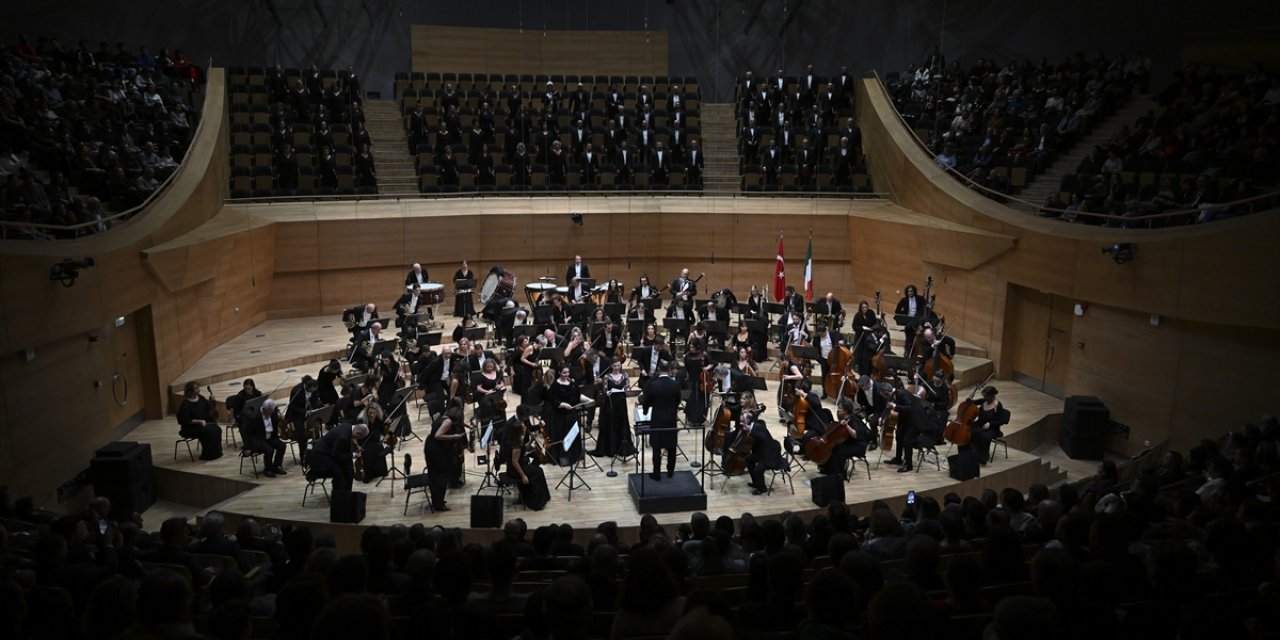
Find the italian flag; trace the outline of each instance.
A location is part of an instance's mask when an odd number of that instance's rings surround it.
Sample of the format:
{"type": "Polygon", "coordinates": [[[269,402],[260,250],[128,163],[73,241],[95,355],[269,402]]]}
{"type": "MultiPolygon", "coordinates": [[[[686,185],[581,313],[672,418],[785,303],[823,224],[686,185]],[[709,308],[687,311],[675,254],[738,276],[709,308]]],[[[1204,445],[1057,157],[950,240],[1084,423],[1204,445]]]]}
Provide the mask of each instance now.
{"type": "Polygon", "coordinates": [[[812,236],[810,236],[808,246],[804,271],[804,285],[806,300],[811,302],[814,296],[813,291],[813,257],[812,236]]]}

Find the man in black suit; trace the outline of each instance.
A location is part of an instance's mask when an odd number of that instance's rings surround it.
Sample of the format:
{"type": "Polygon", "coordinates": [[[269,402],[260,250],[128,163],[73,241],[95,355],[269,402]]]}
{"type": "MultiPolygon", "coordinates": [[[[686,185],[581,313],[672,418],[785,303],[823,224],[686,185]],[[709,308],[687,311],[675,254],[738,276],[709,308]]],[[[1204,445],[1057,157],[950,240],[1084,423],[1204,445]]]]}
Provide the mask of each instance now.
{"type": "Polygon", "coordinates": [[[644,388],[642,405],[646,411],[651,411],[651,428],[657,430],[650,433],[649,440],[653,455],[653,471],[649,477],[658,482],[661,478],[660,473],[663,450],[667,456],[667,478],[673,477],[676,457],[677,434],[675,430],[678,426],[677,413],[681,398],[681,386],[672,376],[670,361],[663,360],[658,363],[658,377],[650,381],[644,388]]]}
{"type": "Polygon", "coordinates": [[[904,389],[896,389],[887,383],[877,383],[876,390],[886,401],[886,407],[891,410],[896,410],[898,414],[898,422],[896,436],[896,456],[886,463],[900,465],[897,471],[903,473],[913,470],[914,449],[935,446],[937,438],[937,425],[929,416],[919,398],[904,389]]]}
{"type": "Polygon", "coordinates": [[[354,446],[369,437],[369,428],[363,424],[352,424],[348,422],[340,422],[314,443],[307,474],[309,478],[332,477],[332,489],[337,490],[351,490],[354,477],[354,446]]]}
{"type": "Polygon", "coordinates": [[[263,454],[265,471],[264,475],[271,477],[286,473],[283,469],[283,456],[286,446],[279,438],[278,429],[283,423],[274,400],[266,399],[258,410],[246,422],[243,434],[246,449],[263,454]]]}
{"type": "Polygon", "coordinates": [[[293,434],[299,448],[299,459],[306,461],[306,453],[308,440],[305,424],[306,414],[322,407],[320,395],[318,391],[318,382],[308,375],[302,378],[301,382],[292,389],[285,413],[285,418],[293,427],[293,434]]]}
{"type": "Polygon", "coordinates": [[[415,284],[420,285],[426,284],[429,280],[428,271],[419,263],[413,263],[411,270],[407,273],[404,284],[408,287],[415,284]]]}
{"type": "Polygon", "coordinates": [[[573,262],[566,270],[564,282],[566,286],[571,285],[575,279],[590,279],[591,277],[589,266],[583,260],[581,255],[575,255],[573,262]]]}
{"type": "MultiPolygon", "coordinates": [[[[842,305],[840,301],[836,299],[833,292],[828,292],[824,298],[818,302],[814,303],[815,311],[820,314],[825,314],[833,317],[842,315],[844,313],[842,305]]],[[[834,327],[838,328],[843,325],[843,319],[834,327]]]]}
{"type": "Polygon", "coordinates": [[[616,178],[617,184],[624,185],[630,185],[632,181],[633,172],[637,162],[637,154],[635,150],[629,146],[627,139],[623,138],[616,154],[615,161],[617,171],[616,178]]]}
{"type": "Polygon", "coordinates": [[[686,183],[692,185],[700,185],[702,182],[702,173],[704,162],[704,157],[701,151],[698,139],[694,138],[689,141],[688,158],[686,164],[686,183]]]}
{"type": "Polygon", "coordinates": [[[353,341],[357,338],[360,333],[368,330],[371,324],[378,319],[377,305],[373,303],[369,303],[365,305],[358,305],[344,310],[342,318],[345,323],[349,323],[349,331],[352,333],[353,341]]]}
{"type": "Polygon", "coordinates": [[[651,168],[651,184],[667,184],[669,171],[671,163],[671,153],[665,149],[663,142],[658,141],[650,162],[651,168]]]}
{"type": "Polygon", "coordinates": [[[424,301],[418,284],[415,283],[411,285],[410,290],[400,296],[395,305],[395,309],[397,317],[396,326],[401,327],[405,327],[405,318],[418,312],[419,307],[424,301]]]}
{"type": "Polygon", "coordinates": [[[750,164],[755,164],[757,159],[761,133],[754,118],[751,118],[743,129],[740,137],[742,147],[741,152],[744,158],[745,163],[750,164]]]}
{"type": "Polygon", "coordinates": [[[895,307],[894,316],[896,322],[904,327],[905,339],[904,350],[910,353],[913,347],[916,332],[926,319],[927,309],[927,302],[923,296],[918,295],[916,285],[907,285],[904,290],[904,296],[895,307]]]}
{"type": "Polygon", "coordinates": [[[667,350],[663,336],[657,335],[653,345],[649,347],[640,347],[633,352],[639,371],[640,380],[638,385],[642,390],[648,381],[655,379],[659,372],[659,365],[663,362],[669,362],[673,359],[671,353],[667,350]]]}
{"type": "Polygon", "coordinates": [[[581,160],[587,148],[590,146],[591,134],[590,130],[585,126],[582,120],[578,120],[575,124],[570,133],[570,158],[577,162],[581,160]]]}
{"type": "Polygon", "coordinates": [[[362,371],[369,371],[373,365],[374,360],[371,348],[381,340],[385,340],[386,336],[382,335],[382,325],[378,322],[373,322],[367,331],[360,332],[356,337],[349,361],[351,366],[362,371]]]}
{"type": "Polygon", "coordinates": [[[782,457],[780,444],[770,434],[764,421],[757,418],[756,413],[751,411],[744,411],[739,422],[739,428],[749,430],[754,440],[750,453],[747,455],[746,464],[752,480],[749,485],[753,490],[753,495],[759,495],[767,492],[768,488],[764,481],[764,474],[765,470],[784,469],[788,463],[782,457]]]}
{"type": "Polygon", "coordinates": [[[597,183],[600,165],[600,154],[594,150],[591,143],[587,142],[581,155],[580,162],[580,182],[584,185],[597,183]]]}
{"type": "Polygon", "coordinates": [[[806,140],[802,140],[800,149],[796,154],[796,163],[799,175],[797,181],[800,185],[807,185],[812,184],[818,155],[810,141],[806,140]]]}
{"type": "Polygon", "coordinates": [[[604,134],[604,152],[609,163],[618,163],[617,157],[618,151],[626,137],[625,131],[619,129],[615,120],[610,119],[606,127],[604,134]]]}

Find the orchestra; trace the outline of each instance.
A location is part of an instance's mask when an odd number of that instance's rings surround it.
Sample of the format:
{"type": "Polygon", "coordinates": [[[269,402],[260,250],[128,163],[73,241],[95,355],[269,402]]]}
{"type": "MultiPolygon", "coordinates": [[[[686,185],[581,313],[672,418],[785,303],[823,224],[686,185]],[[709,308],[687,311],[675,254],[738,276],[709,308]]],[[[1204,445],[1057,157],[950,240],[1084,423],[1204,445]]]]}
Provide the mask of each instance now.
{"type": "MultiPolygon", "coordinates": [[[[713,454],[726,457],[698,473],[751,476],[744,491],[766,494],[765,471],[795,473],[795,464],[813,460],[817,471],[851,480],[849,461],[877,452],[900,472],[914,471],[916,451],[938,445],[956,400],[956,339],[946,333],[929,277],[924,296],[910,284],[890,315],[882,312],[880,295],[859,301],[850,317],[833,291],[811,303],[793,286],[774,304],[766,287],[752,286],[740,305],[732,288],[710,289],[709,299],[698,299],[700,281],[686,268],[660,288],[645,274],[628,290],[615,278],[597,282],[580,255],[575,255],[559,285],[554,275],[527,286],[528,308],[516,301],[517,276],[495,265],[480,282],[465,261],[454,276],[459,285],[471,283],[486,308],[478,316],[471,311],[472,290],[455,289],[457,322],[452,328],[413,321],[439,304],[423,264],[413,263],[393,304],[400,340],[390,340],[373,301],[343,309],[342,320],[353,336],[350,350],[294,384],[281,407],[268,398],[252,412],[241,410],[262,393],[247,379],[243,390],[227,403],[250,451],[264,454],[267,477],[282,476],[285,441],[296,441],[307,479],[331,478],[336,490],[387,475],[387,460],[412,433],[408,403],[431,415],[423,439],[431,508],[448,512],[447,494],[467,482],[465,450],[476,451],[478,434],[493,426],[494,467],[504,467],[524,506],[537,511],[556,498],[542,473],[546,465],[571,466],[587,456],[625,461],[652,449],[652,468],[642,470],[652,482],[673,477],[683,431],[731,427],[718,436],[713,454]],[[753,394],[777,385],[780,428],[771,431],[753,394]],[[516,411],[508,412],[508,392],[515,393],[516,411]],[[633,425],[631,409],[647,412],[633,425]],[[323,419],[310,419],[321,408],[329,408],[323,419]],[[896,327],[907,337],[899,344],[896,327]],[[659,311],[669,320],[654,322],[659,311]]],[[[972,440],[956,444],[976,448],[984,465],[1010,416],[987,386],[970,425],[972,440]]],[[[218,450],[216,424],[193,382],[179,414],[183,435],[201,438],[203,458],[218,450]]]]}

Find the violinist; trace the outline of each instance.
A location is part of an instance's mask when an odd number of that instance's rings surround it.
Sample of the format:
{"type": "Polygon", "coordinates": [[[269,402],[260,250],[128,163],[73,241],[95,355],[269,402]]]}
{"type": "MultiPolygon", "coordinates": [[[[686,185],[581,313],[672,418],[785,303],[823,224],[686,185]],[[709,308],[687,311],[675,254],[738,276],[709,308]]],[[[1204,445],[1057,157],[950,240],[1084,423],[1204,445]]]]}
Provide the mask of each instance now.
{"type": "Polygon", "coordinates": [[[411,287],[409,291],[401,295],[395,304],[396,322],[396,327],[406,328],[408,316],[418,313],[419,307],[425,300],[421,294],[419,285],[415,283],[411,287]]]}
{"type": "Polygon", "coordinates": [[[652,324],[648,324],[645,328],[643,336],[640,342],[640,345],[646,347],[652,346],[658,342],[662,337],[657,331],[656,325],[652,324]]]}
{"type": "Polygon", "coordinates": [[[734,366],[735,371],[744,376],[749,376],[754,377],[758,375],[753,358],[751,356],[751,349],[748,347],[740,347],[737,349],[738,359],[734,366]]]}
{"type": "Polygon", "coordinates": [[[581,328],[574,326],[571,330],[569,335],[563,344],[562,353],[565,360],[573,369],[574,377],[577,380],[582,380],[584,375],[582,363],[586,352],[589,347],[585,340],[581,328]]]}
{"type": "Polygon", "coordinates": [[[754,347],[755,341],[745,321],[740,321],[737,326],[737,330],[731,340],[731,346],[736,351],[740,351],[744,349],[750,350],[754,347]]]}
{"type": "Polygon", "coordinates": [[[483,371],[487,362],[492,361],[496,364],[500,364],[492,351],[485,350],[480,342],[474,342],[469,345],[471,350],[467,360],[467,365],[470,371],[483,371]]]}
{"type": "Polygon", "coordinates": [[[873,372],[872,360],[874,356],[882,352],[891,353],[890,337],[887,328],[881,324],[876,326],[871,330],[864,333],[859,345],[859,350],[855,352],[855,368],[860,374],[869,375],[873,372]]]}
{"type": "Polygon", "coordinates": [[[450,511],[444,497],[451,482],[457,478],[462,470],[456,467],[453,451],[455,445],[465,437],[465,426],[463,422],[463,410],[460,404],[450,403],[445,412],[433,421],[430,433],[424,443],[424,457],[429,476],[429,490],[432,509],[436,511],[450,511]]]}
{"type": "Polygon", "coordinates": [[[298,455],[300,460],[306,460],[308,438],[306,433],[305,422],[308,413],[321,408],[321,404],[317,381],[308,375],[303,377],[300,383],[291,390],[284,417],[293,427],[293,440],[298,444],[298,455]]]}
{"type": "Polygon", "coordinates": [[[245,449],[263,454],[264,458],[264,475],[270,478],[285,474],[283,467],[283,456],[287,445],[279,438],[278,429],[283,423],[279,415],[275,401],[268,398],[254,414],[246,419],[246,426],[244,431],[245,449]]]}
{"type": "MultiPolygon", "coordinates": [[[[814,345],[819,348],[821,356],[819,363],[822,377],[825,381],[830,372],[831,358],[832,352],[841,346],[845,345],[844,336],[837,331],[828,328],[827,324],[819,323],[815,330],[814,345]]],[[[823,397],[827,397],[824,388],[823,397]]]]}
{"type": "Polygon", "coordinates": [[[354,468],[354,460],[357,455],[364,455],[360,445],[376,439],[370,437],[369,427],[362,423],[341,422],[314,443],[306,478],[310,480],[326,477],[331,478],[333,491],[351,490],[355,473],[354,468]]]}
{"type": "Polygon", "coordinates": [[[927,302],[923,296],[918,295],[916,285],[907,285],[904,290],[905,296],[897,303],[894,314],[895,322],[904,327],[906,349],[910,350],[914,344],[916,334],[918,329],[926,320],[927,308],[927,302]]]}
{"type": "Polygon", "coordinates": [[[490,358],[484,361],[478,381],[474,392],[478,402],[475,412],[475,421],[482,426],[506,420],[505,409],[499,405],[503,403],[506,390],[503,379],[498,370],[496,359],[490,358]]]}
{"type": "Polygon", "coordinates": [[[375,368],[375,373],[378,380],[377,389],[377,397],[379,402],[386,406],[391,406],[396,392],[401,387],[400,367],[391,351],[383,351],[380,355],[378,362],[375,368]]]}
{"type": "Polygon", "coordinates": [[[702,322],[698,322],[693,326],[688,335],[686,341],[691,342],[696,339],[701,341],[704,346],[709,345],[709,336],[706,325],[702,322]]]}
{"type": "Polygon", "coordinates": [[[707,418],[708,402],[708,391],[703,384],[703,377],[704,373],[709,377],[714,364],[709,360],[705,348],[705,342],[701,339],[691,337],[688,343],[688,347],[685,357],[686,383],[690,391],[685,406],[686,420],[689,426],[694,427],[705,424],[707,418]]]}
{"type": "Polygon", "coordinates": [[[1010,421],[1010,413],[998,399],[998,390],[991,385],[982,390],[982,401],[977,418],[970,424],[972,436],[971,443],[982,465],[986,465],[989,461],[991,456],[991,442],[996,438],[1003,438],[1002,428],[1010,421]]]}
{"type": "Polygon", "coordinates": [[[630,417],[627,410],[626,393],[631,386],[629,378],[623,370],[621,361],[611,361],[608,371],[604,374],[600,383],[603,387],[604,402],[601,408],[600,425],[597,442],[597,448],[590,454],[597,457],[630,456],[637,452],[631,439],[630,417]]]}
{"type": "Polygon", "coordinates": [[[538,457],[535,453],[536,442],[537,417],[530,412],[527,406],[521,405],[517,411],[519,420],[506,430],[506,443],[509,450],[509,474],[518,480],[518,486],[521,503],[528,508],[537,511],[545,507],[550,498],[548,486],[538,457]]]}
{"type": "Polygon", "coordinates": [[[935,446],[940,432],[936,424],[928,415],[923,405],[917,397],[904,389],[896,389],[887,383],[878,383],[875,389],[886,399],[886,408],[898,413],[897,437],[896,439],[897,449],[895,457],[886,462],[891,465],[896,464],[900,465],[897,471],[902,474],[913,470],[914,454],[915,449],[935,446]]]}
{"type": "Polygon", "coordinates": [[[338,402],[335,405],[335,409],[326,426],[331,427],[341,421],[354,421],[359,414],[360,408],[355,405],[356,397],[358,390],[357,386],[349,383],[343,385],[338,402]]]}
{"type": "Polygon", "coordinates": [[[202,460],[215,460],[222,456],[222,430],[216,423],[213,404],[206,398],[200,395],[198,382],[190,381],[184,387],[185,397],[179,409],[177,417],[180,437],[199,439],[202,460]]]}
{"type": "Polygon", "coordinates": [[[750,486],[754,496],[766,493],[770,490],[763,479],[766,470],[786,469],[787,463],[782,457],[780,444],[771,436],[764,420],[758,418],[756,412],[744,410],[739,421],[739,430],[748,430],[753,440],[750,452],[747,456],[746,463],[751,479],[750,486]]]}
{"type": "Polygon", "coordinates": [[[571,317],[572,312],[570,304],[565,296],[557,294],[550,295],[551,315],[551,319],[554,325],[558,327],[567,324],[571,317]]]}
{"type": "MultiPolygon", "coordinates": [[[[455,295],[455,306],[453,315],[457,317],[464,317],[468,315],[474,315],[474,305],[472,297],[472,293],[470,289],[459,289],[455,295]]],[[[455,283],[459,280],[475,280],[475,274],[470,269],[467,261],[463,260],[460,268],[455,272],[454,277],[455,283]]]]}

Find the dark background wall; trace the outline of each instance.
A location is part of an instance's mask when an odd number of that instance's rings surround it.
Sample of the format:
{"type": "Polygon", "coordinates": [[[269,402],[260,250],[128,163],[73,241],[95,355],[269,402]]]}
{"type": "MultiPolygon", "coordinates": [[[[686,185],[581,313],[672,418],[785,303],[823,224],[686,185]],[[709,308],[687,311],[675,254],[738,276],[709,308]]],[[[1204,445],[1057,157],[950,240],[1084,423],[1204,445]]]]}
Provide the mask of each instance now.
{"type": "Polygon", "coordinates": [[[725,100],[732,94],[732,78],[746,69],[769,74],[780,66],[793,74],[812,61],[822,74],[845,63],[856,73],[869,69],[896,70],[920,60],[939,42],[947,58],[968,63],[979,57],[1049,56],[1053,60],[1075,51],[1143,52],[1157,63],[1160,77],[1176,69],[1181,44],[1206,35],[1251,26],[1280,24],[1280,3],[1248,2],[1244,0],[1144,2],[1038,0],[1030,2],[983,0],[904,0],[869,2],[830,0],[605,0],[468,0],[456,3],[418,0],[173,0],[165,3],[80,0],[56,2],[10,4],[0,35],[8,44],[19,34],[64,34],[63,43],[73,47],[75,38],[126,42],[130,46],[181,47],[197,62],[213,58],[216,65],[351,66],[365,77],[367,88],[389,92],[393,72],[410,67],[409,24],[425,24],[557,30],[572,29],[662,30],[670,32],[670,74],[698,76],[708,99],[725,100]]]}

